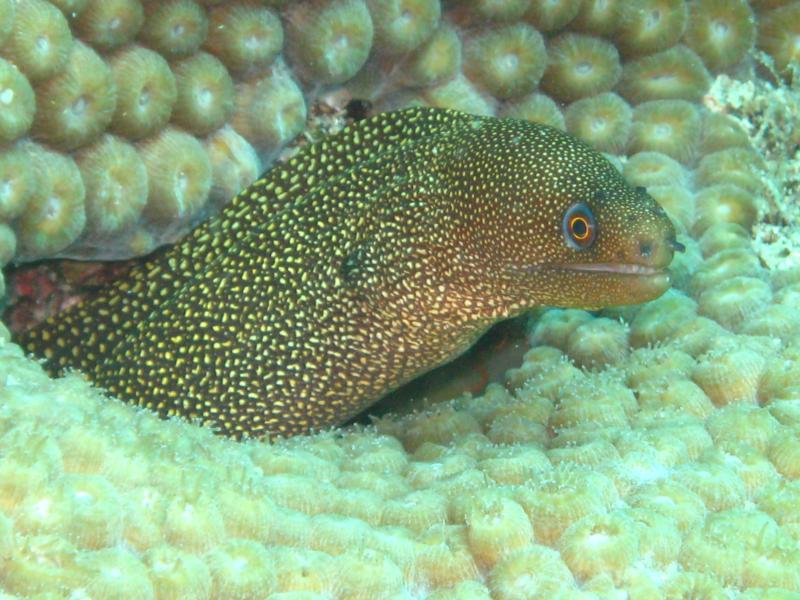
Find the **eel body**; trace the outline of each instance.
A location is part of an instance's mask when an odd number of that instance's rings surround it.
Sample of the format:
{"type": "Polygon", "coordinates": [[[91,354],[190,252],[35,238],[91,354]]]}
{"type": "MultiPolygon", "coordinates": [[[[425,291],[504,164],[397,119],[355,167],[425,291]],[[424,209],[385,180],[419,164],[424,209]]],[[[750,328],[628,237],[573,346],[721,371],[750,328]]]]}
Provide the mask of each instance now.
{"type": "Polygon", "coordinates": [[[114,395],[168,415],[199,419],[219,432],[236,437],[301,434],[343,422],[401,384],[463,352],[494,322],[541,305],[585,307],[638,303],[656,297],[668,288],[675,232],[663,210],[641,189],[631,189],[608,161],[569,135],[544,126],[434,109],[416,108],[373,116],[306,148],[244,190],[216,217],[198,227],[180,243],[156,255],[97,296],[24,333],[19,343],[40,357],[53,375],[74,367],[114,395]]]}

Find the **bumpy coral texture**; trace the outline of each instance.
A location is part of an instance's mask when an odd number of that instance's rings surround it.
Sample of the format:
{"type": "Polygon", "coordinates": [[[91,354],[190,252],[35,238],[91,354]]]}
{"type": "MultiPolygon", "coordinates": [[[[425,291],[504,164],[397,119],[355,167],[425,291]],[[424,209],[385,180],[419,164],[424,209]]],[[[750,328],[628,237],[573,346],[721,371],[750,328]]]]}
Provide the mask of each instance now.
{"type": "MultiPolygon", "coordinates": [[[[287,441],[236,443],[182,421],[163,421],[93,390],[75,374],[53,382],[0,331],[0,591],[13,597],[357,599],[742,598],[792,598],[800,596],[800,272],[797,242],[776,262],[765,259],[769,239],[753,240],[752,229],[791,218],[800,168],[775,149],[797,147],[791,129],[764,107],[763,83],[734,98],[730,84],[707,91],[709,72],[726,71],[726,81],[751,74],[749,47],[736,65],[714,50],[751,17],[762,49],[774,52],[779,75],[790,70],[794,14],[799,2],[719,0],[711,2],[445,2],[438,20],[430,2],[337,0],[293,2],[223,3],[0,0],[0,100],[13,100],[0,115],[0,240],[3,259],[58,253],[87,241],[124,253],[125,236],[160,223],[188,222],[202,212],[207,194],[217,203],[257,174],[259,158],[274,155],[304,124],[307,103],[329,90],[308,78],[310,68],[335,81],[345,66],[360,73],[333,89],[368,97],[380,109],[420,102],[545,121],[570,130],[618,156],[626,178],[657,196],[675,221],[686,249],[671,266],[676,288],[648,305],[601,311],[551,310],[530,317],[524,362],[478,396],[466,396],[405,416],[385,416],[366,429],[355,427],[287,441]],[[546,71],[541,54],[570,32],[595,37],[618,48],[623,74],[615,87],[562,105],[532,87],[546,71]],[[41,139],[33,104],[47,88],[68,113],[44,112],[56,122],[92,124],[95,139],[78,147],[66,128],[41,139]],[[339,36],[344,65],[325,65],[319,48],[296,43],[304,24],[317,27],[319,40],[339,36]],[[503,29],[532,33],[511,44],[468,50],[503,29]],[[137,96],[139,113],[124,123],[114,116],[121,100],[137,96]],[[387,21],[394,14],[423,23],[434,33],[423,41],[417,28],[387,21]],[[99,83],[109,78],[137,89],[115,90],[115,109],[99,83]],[[496,86],[517,69],[529,73],[524,87],[496,86]],[[214,130],[187,131],[196,115],[213,115],[214,130]],[[165,104],[192,106],[192,113],[163,117],[165,104]],[[311,18],[323,10],[336,17],[333,31],[311,18]],[[114,79],[135,57],[138,75],[114,79]],[[381,26],[366,25],[365,14],[381,9],[381,26]],[[53,250],[51,231],[75,245],[53,250]],[[13,12],[30,29],[5,28],[13,12]],[[245,39],[212,28],[222,24],[237,28],[245,39]],[[609,19],[605,13],[624,4],[628,13],[609,19]],[[378,38],[383,30],[393,31],[392,48],[378,38]],[[86,74],[70,60],[99,66],[86,74]],[[46,36],[48,53],[30,40],[46,36]],[[297,70],[304,51],[315,60],[297,70]],[[660,26],[669,32],[645,45],[660,26]],[[274,46],[277,29],[287,56],[274,46]],[[363,52],[367,38],[380,52],[363,52]]],[[[544,76],[550,90],[566,89],[596,68],[579,57],[544,76]]]]}
{"type": "MultiPolygon", "coordinates": [[[[129,151],[107,158],[110,171],[132,169],[141,182],[131,186],[84,181],[83,194],[56,195],[48,208],[58,217],[40,225],[35,217],[24,225],[0,212],[0,221],[26,240],[16,245],[17,260],[33,260],[57,255],[102,259],[132,256],[183,233],[253,179],[303,128],[308,106],[320,99],[338,104],[349,95],[371,100],[379,110],[419,102],[485,114],[514,115],[560,123],[559,115],[512,110],[539,88],[560,102],[570,103],[570,130],[582,134],[601,150],[625,154],[632,120],[624,105],[603,108],[588,99],[613,90],[634,105],[649,100],[699,100],[710,86],[709,71],[735,73],[747,67],[754,44],[773,54],[780,72],[788,74],[798,46],[797,2],[753,2],[752,8],[743,0],[645,0],[632,2],[548,1],[330,0],[201,2],[197,0],[80,0],[3,0],[0,10],[0,160],[37,142],[64,154],[63,169],[49,169],[40,174],[46,184],[59,189],[83,159],[110,144],[137,150],[140,161],[129,151]],[[184,138],[181,146],[196,165],[174,160],[175,144],[159,143],[167,132],[194,137],[200,146],[184,138]],[[208,145],[223,135],[238,134],[239,154],[211,152],[208,145]],[[37,243],[41,228],[57,232],[57,243],[37,243]],[[139,241],[145,236],[153,241],[144,249],[139,241]],[[139,190],[149,189],[144,203],[139,190]]],[[[693,161],[692,145],[677,141],[678,152],[649,134],[650,142],[634,129],[629,141],[633,149],[657,149],[693,161]]],[[[5,201],[8,186],[0,186],[0,207],[5,201]]],[[[23,207],[28,196],[12,200],[23,207]]]]}

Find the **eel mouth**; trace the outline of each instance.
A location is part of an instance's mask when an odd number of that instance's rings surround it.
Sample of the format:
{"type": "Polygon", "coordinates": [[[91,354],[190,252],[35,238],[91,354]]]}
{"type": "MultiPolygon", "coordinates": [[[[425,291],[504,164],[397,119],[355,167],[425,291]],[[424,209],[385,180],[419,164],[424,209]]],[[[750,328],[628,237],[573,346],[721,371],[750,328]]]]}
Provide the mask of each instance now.
{"type": "Polygon", "coordinates": [[[641,265],[618,263],[599,263],[595,264],[575,264],[559,265],[558,268],[571,271],[590,272],[608,273],[637,276],[647,276],[668,275],[665,268],[660,269],[641,265]]]}

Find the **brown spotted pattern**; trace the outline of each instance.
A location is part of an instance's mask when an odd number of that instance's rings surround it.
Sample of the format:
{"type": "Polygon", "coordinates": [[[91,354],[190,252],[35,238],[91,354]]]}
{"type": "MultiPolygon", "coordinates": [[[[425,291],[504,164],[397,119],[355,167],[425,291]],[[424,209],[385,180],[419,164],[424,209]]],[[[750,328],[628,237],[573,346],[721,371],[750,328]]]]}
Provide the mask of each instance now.
{"type": "Polygon", "coordinates": [[[565,133],[538,125],[427,108],[412,108],[360,121],[336,135],[309,146],[243,191],[215,218],[202,225],[180,243],[155,255],[125,280],[23,335],[21,344],[43,358],[52,373],[75,367],[112,393],[166,415],[192,417],[232,437],[302,434],[344,421],[402,383],[463,352],[490,324],[535,305],[596,306],[644,301],[662,293],[669,284],[663,270],[671,260],[674,230],[659,206],[647,195],[628,186],[605,159],[565,133]],[[576,248],[566,240],[562,222],[566,211],[577,203],[585,203],[596,221],[597,237],[589,248],[576,248]]]}

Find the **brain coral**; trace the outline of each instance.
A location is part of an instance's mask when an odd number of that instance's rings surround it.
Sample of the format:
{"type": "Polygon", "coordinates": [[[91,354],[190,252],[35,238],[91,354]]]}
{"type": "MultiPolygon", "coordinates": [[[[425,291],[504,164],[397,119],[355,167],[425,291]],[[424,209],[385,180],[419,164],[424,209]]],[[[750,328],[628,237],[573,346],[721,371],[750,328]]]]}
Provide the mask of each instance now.
{"type": "Polygon", "coordinates": [[[772,54],[778,74],[789,80],[796,65],[800,2],[779,0],[479,1],[396,0],[201,1],[0,0],[0,259],[4,262],[64,254],[107,257],[136,253],[143,231],[159,242],[167,231],[184,229],[243,187],[320,113],[336,112],[353,95],[380,109],[420,102],[548,122],[620,155],[620,167],[632,183],[650,188],[681,225],[687,252],[675,269],[676,289],[648,305],[601,312],[549,310],[529,317],[526,358],[482,393],[310,437],[236,444],[183,421],[165,421],[109,398],[74,374],[52,381],[0,330],[0,597],[176,598],[363,599],[716,598],[794,598],[800,595],[800,352],[797,339],[800,266],[777,271],[763,262],[751,230],[792,201],[792,189],[779,187],[788,157],[765,160],[759,130],[791,138],[787,126],[741,119],[709,91],[710,73],[751,74],[754,45],[772,54]],[[603,55],[584,57],[585,47],[602,48],[603,55]]]}

